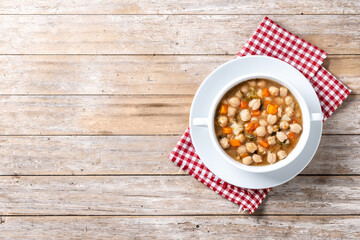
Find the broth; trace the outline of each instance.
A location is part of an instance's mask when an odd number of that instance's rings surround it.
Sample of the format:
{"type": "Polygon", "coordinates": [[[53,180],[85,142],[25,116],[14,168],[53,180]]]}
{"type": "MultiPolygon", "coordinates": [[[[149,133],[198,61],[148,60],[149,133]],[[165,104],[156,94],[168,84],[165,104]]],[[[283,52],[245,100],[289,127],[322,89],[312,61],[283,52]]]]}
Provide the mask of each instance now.
{"type": "Polygon", "coordinates": [[[247,165],[258,166],[273,164],[286,158],[295,147],[299,141],[302,131],[302,115],[300,107],[295,97],[287,88],[276,82],[265,79],[253,79],[241,83],[235,86],[224,95],[217,107],[215,117],[215,132],[220,145],[227,154],[235,160],[247,165]]]}

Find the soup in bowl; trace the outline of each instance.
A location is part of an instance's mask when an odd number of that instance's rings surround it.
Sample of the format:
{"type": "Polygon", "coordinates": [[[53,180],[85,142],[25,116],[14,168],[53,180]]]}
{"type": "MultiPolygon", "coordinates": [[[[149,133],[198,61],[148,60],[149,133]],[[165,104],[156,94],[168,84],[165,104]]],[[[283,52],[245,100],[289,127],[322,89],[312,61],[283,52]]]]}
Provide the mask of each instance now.
{"type": "Polygon", "coordinates": [[[297,89],[284,79],[267,74],[246,74],[227,83],[212,100],[207,118],[196,118],[192,119],[192,125],[206,127],[209,134],[212,145],[208,146],[215,149],[220,156],[237,168],[249,172],[262,173],[274,171],[286,166],[296,159],[301,153],[309,139],[311,121],[321,121],[322,113],[310,113],[307,103],[297,89]]]}
{"type": "Polygon", "coordinates": [[[256,166],[262,166],[274,164],[287,158],[288,156],[296,146],[301,136],[303,128],[303,121],[301,108],[297,100],[290,90],[285,86],[277,82],[261,78],[247,80],[235,85],[223,95],[216,108],[214,119],[214,131],[219,144],[225,153],[234,160],[245,165],[256,166]]]}

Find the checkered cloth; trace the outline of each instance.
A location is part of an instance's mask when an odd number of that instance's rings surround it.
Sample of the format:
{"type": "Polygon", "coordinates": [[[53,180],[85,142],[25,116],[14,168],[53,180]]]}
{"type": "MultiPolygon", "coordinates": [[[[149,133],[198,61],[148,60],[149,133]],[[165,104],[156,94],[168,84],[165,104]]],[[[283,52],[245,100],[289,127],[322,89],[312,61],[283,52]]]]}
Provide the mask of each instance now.
{"type": "MultiPolygon", "coordinates": [[[[253,35],[241,50],[236,57],[240,57],[248,55],[264,55],[280,59],[298,69],[310,82],[319,98],[325,121],[346,98],[350,94],[350,90],[325,69],[321,65],[326,57],[327,53],[321,49],[311,44],[287,31],[275,23],[266,16],[253,35]]],[[[242,210],[248,210],[250,214],[255,211],[271,189],[252,190],[234,186],[222,180],[212,173],[202,162],[196,153],[191,141],[189,127],[175,147],[169,157],[177,166],[213,190],[229,200],[239,205],[242,210]]]]}

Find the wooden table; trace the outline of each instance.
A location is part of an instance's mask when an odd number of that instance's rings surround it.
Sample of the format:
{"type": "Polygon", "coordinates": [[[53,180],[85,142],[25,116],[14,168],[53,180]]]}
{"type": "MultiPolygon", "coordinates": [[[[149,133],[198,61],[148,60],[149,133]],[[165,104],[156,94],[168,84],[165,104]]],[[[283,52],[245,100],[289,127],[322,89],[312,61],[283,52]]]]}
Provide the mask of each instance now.
{"type": "Polygon", "coordinates": [[[0,2],[0,112],[0,214],[0,239],[156,239],[269,238],[360,238],[360,79],[360,2],[356,0],[348,1],[239,1],[129,1],[94,0],[90,1],[52,0],[42,1],[15,0],[0,2]],[[217,66],[231,59],[251,35],[265,15],[295,34],[326,50],[329,55],[324,65],[336,76],[353,90],[352,95],[325,124],[321,146],[311,164],[295,179],[274,189],[254,215],[238,213],[238,206],[226,200],[178,169],[166,158],[187,126],[189,110],[195,91],[204,78],[217,66]]]}

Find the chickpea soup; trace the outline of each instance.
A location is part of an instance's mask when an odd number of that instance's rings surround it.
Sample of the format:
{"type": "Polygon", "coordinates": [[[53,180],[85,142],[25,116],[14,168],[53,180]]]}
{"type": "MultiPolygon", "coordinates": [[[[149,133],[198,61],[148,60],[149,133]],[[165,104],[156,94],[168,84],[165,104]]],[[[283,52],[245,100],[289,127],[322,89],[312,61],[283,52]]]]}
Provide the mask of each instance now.
{"type": "Polygon", "coordinates": [[[285,159],[297,144],[302,132],[302,115],[300,107],[296,99],[293,95],[287,88],[276,82],[265,79],[254,79],[240,83],[228,91],[221,100],[217,107],[215,117],[215,132],[220,145],[229,156],[245,165],[262,166],[276,163],[278,161],[285,159]]]}

